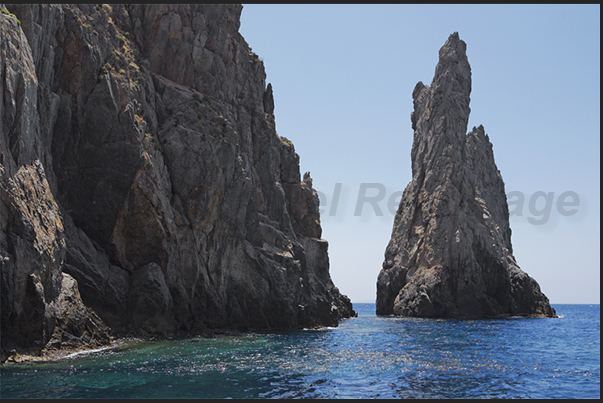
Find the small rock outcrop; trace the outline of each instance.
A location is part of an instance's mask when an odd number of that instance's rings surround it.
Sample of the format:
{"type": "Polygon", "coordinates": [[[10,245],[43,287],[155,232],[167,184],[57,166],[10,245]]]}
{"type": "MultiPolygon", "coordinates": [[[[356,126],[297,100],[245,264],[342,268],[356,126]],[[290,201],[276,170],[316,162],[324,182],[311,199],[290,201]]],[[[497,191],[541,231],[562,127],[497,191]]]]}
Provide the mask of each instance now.
{"type": "Polygon", "coordinates": [[[415,108],[411,116],[414,138],[412,148],[412,180],[405,190],[396,214],[391,239],[385,251],[385,260],[377,281],[376,313],[380,315],[392,314],[401,316],[443,318],[485,318],[511,316],[555,316],[555,312],[536,281],[520,269],[512,253],[511,236],[508,207],[502,177],[496,166],[489,138],[481,125],[465,135],[470,111],[471,71],[466,54],[466,44],[454,32],[439,51],[439,60],[431,86],[417,83],[412,95],[415,108]]]}
{"type": "Polygon", "coordinates": [[[12,350],[41,349],[50,346],[106,343],[110,336],[130,334],[158,336],[208,331],[213,329],[278,330],[337,325],[338,320],[355,315],[350,300],[339,292],[329,276],[328,242],[321,238],[318,197],[309,177],[300,179],[299,157],[290,141],[276,134],[272,85],[267,85],[263,63],[238,32],[242,6],[194,4],[176,5],[15,4],[1,5],[0,24],[0,218],[1,326],[2,359],[12,350]]]}

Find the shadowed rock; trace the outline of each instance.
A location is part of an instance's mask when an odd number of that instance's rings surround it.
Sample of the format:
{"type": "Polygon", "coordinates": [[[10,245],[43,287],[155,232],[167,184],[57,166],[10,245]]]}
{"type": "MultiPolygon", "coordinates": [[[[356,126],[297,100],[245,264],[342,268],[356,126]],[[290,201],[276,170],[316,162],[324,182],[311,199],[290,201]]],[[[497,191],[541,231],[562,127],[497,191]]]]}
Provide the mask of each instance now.
{"type": "Polygon", "coordinates": [[[466,134],[470,109],[471,71],[466,54],[466,45],[454,32],[439,51],[439,60],[431,86],[417,83],[412,95],[414,107],[411,117],[414,136],[411,154],[412,162],[412,180],[404,191],[396,216],[391,238],[385,253],[385,260],[377,281],[376,313],[382,315],[390,314],[417,317],[481,318],[520,315],[556,316],[547,298],[541,291],[538,283],[519,268],[512,253],[508,207],[502,177],[496,166],[490,141],[481,125],[466,134]]]}
{"type": "Polygon", "coordinates": [[[267,84],[263,63],[238,33],[241,5],[102,5],[6,4],[7,13],[0,14],[0,88],[3,98],[0,107],[0,249],[2,304],[2,359],[8,349],[53,346],[80,341],[105,343],[108,339],[103,323],[111,328],[112,335],[173,335],[218,329],[269,330],[336,325],[339,319],[355,315],[350,300],[330,281],[327,242],[321,238],[318,197],[309,177],[301,181],[298,156],[291,142],[276,134],[272,85],[267,84]],[[78,307],[58,308],[63,294],[77,295],[82,299],[71,299],[78,307]],[[79,312],[68,318],[59,312],[79,312]]]}

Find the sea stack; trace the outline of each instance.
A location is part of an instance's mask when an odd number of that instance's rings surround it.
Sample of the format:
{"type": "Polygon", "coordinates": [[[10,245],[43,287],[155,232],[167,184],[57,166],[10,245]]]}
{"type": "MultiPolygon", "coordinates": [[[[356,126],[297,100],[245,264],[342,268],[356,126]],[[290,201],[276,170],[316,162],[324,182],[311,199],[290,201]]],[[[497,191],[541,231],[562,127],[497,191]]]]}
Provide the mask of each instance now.
{"type": "Polygon", "coordinates": [[[417,84],[412,94],[414,107],[411,117],[414,136],[411,154],[412,162],[412,180],[405,190],[396,214],[391,239],[385,251],[385,260],[377,281],[376,313],[380,315],[392,314],[402,316],[436,318],[491,318],[511,316],[537,316],[556,317],[555,312],[536,281],[520,269],[513,255],[508,208],[503,180],[494,160],[492,145],[482,125],[475,127],[466,135],[470,111],[471,71],[466,54],[466,45],[455,31],[439,51],[439,59],[431,85],[417,84]]]}
{"type": "Polygon", "coordinates": [[[179,4],[81,4],[0,4],[0,93],[0,198],[1,360],[12,351],[40,352],[43,348],[105,344],[110,336],[133,335],[160,337],[226,330],[283,330],[336,325],[340,319],[355,315],[350,300],[333,284],[329,272],[328,242],[322,238],[318,196],[309,175],[300,176],[299,157],[291,141],[276,134],[272,85],[266,83],[264,64],[239,33],[241,5],[179,4]]]}

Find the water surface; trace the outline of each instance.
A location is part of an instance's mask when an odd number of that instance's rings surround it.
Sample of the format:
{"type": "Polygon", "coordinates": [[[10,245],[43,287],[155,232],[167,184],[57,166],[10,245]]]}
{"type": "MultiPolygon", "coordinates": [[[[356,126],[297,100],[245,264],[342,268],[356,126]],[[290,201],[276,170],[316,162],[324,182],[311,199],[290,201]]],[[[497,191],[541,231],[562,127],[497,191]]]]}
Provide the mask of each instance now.
{"type": "Polygon", "coordinates": [[[187,339],[128,343],[117,349],[77,355],[56,362],[9,364],[0,367],[0,398],[600,398],[600,305],[553,305],[560,318],[518,318],[479,320],[443,320],[400,318],[375,316],[375,304],[353,304],[360,316],[341,321],[339,327],[283,333],[249,333],[211,338],[193,337],[187,339]]]}

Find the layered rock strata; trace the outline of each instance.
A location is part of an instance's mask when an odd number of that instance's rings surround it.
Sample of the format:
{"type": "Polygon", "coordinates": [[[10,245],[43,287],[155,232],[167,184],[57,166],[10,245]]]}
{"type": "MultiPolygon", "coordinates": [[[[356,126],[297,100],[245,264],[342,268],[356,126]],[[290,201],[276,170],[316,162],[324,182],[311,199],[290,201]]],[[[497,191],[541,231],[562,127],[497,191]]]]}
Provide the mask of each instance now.
{"type": "Polygon", "coordinates": [[[536,281],[521,270],[513,256],[509,215],[503,180],[494,160],[492,145],[482,125],[466,133],[470,110],[471,70],[466,54],[466,44],[454,32],[439,51],[439,60],[431,86],[417,83],[412,95],[414,106],[411,118],[414,135],[411,155],[412,161],[412,180],[405,190],[396,214],[391,239],[385,251],[385,260],[377,281],[376,313],[382,315],[392,314],[401,316],[451,318],[480,318],[514,316],[555,316],[555,312],[536,281]]]}
{"type": "Polygon", "coordinates": [[[0,87],[3,99],[0,105],[0,230],[2,357],[12,350],[78,344],[105,344],[111,335],[168,335],[217,329],[270,330],[337,325],[338,320],[355,315],[350,300],[335,287],[329,274],[328,243],[321,238],[318,197],[309,177],[300,178],[299,157],[290,141],[276,134],[272,86],[267,86],[264,65],[238,32],[241,5],[0,5],[0,87]]]}

